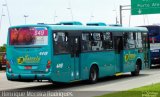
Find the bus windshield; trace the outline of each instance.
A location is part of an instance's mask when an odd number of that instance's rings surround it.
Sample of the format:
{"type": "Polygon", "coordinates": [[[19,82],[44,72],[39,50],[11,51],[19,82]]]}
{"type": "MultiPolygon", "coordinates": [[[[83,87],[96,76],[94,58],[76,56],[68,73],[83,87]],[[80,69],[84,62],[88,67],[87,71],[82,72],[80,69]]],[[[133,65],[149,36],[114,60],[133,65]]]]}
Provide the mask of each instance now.
{"type": "Polygon", "coordinates": [[[151,37],[155,37],[155,36],[159,35],[159,28],[157,27],[148,27],[149,33],[150,38],[151,37]]]}
{"type": "Polygon", "coordinates": [[[148,26],[147,28],[149,32],[149,42],[152,43],[159,43],[160,42],[160,38],[159,27],[157,26],[148,26]]]}
{"type": "Polygon", "coordinates": [[[48,31],[46,27],[25,27],[21,28],[12,28],[9,30],[10,34],[9,32],[10,36],[10,40],[9,41],[10,45],[48,45],[48,31]]]}

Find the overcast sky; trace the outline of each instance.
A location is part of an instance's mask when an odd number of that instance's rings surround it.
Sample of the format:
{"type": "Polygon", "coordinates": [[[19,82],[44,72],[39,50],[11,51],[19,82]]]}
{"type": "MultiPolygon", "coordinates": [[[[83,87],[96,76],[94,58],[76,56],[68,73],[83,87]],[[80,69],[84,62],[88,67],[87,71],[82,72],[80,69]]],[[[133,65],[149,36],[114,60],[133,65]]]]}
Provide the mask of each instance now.
{"type": "MultiPolygon", "coordinates": [[[[119,21],[119,5],[130,5],[130,0],[5,0],[0,0],[0,18],[0,24],[1,22],[0,31],[0,45],[6,43],[7,39],[7,32],[9,25],[10,27],[8,12],[9,11],[10,18],[11,24],[12,26],[17,25],[21,25],[25,24],[25,20],[24,15],[25,15],[29,16],[26,18],[26,24],[47,23],[53,23],[63,21],[71,21],[73,16],[73,21],[80,21],[84,24],[88,22],[104,22],[107,24],[115,24],[116,20],[115,18],[117,13],[118,19],[119,21]],[[7,7],[2,5],[6,4],[6,1],[8,6],[8,10],[7,12],[7,7]],[[2,16],[3,13],[6,16],[2,16]],[[3,8],[3,12],[2,14],[2,10],[3,8]]],[[[123,22],[124,26],[131,26],[146,25],[156,23],[160,23],[158,20],[160,21],[160,15],[157,14],[151,15],[130,16],[130,11],[123,11],[123,22]],[[129,22],[130,19],[130,24],[129,22]]]]}

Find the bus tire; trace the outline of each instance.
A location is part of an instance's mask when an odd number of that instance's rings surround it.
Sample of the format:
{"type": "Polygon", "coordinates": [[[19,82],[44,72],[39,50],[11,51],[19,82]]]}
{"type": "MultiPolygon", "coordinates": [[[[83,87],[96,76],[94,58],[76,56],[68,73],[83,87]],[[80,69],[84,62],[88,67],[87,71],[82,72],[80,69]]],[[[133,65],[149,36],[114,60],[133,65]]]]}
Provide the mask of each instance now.
{"type": "Polygon", "coordinates": [[[97,82],[98,78],[98,67],[95,65],[93,65],[90,69],[89,78],[89,82],[93,84],[97,82]]]}
{"type": "Polygon", "coordinates": [[[140,68],[141,64],[140,62],[142,61],[138,61],[137,60],[136,65],[135,71],[132,71],[131,74],[133,76],[138,76],[140,72],[140,70],[141,66],[140,68]]]}
{"type": "Polygon", "coordinates": [[[52,82],[52,85],[57,86],[64,86],[68,84],[68,83],[63,82],[49,81],[52,82]]]}

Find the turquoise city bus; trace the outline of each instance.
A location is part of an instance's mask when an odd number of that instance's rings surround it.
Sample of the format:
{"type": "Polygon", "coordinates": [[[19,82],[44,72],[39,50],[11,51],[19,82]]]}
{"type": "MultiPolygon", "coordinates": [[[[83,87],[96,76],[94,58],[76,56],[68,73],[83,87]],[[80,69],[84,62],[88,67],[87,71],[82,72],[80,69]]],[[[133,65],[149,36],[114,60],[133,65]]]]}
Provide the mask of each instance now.
{"type": "Polygon", "coordinates": [[[95,26],[73,25],[51,25],[44,24],[40,25],[30,25],[14,26],[9,28],[8,40],[7,45],[7,68],[6,73],[8,80],[13,81],[44,80],[48,80],[54,82],[71,82],[84,80],[88,80],[92,83],[94,83],[100,78],[108,76],[112,76],[120,73],[129,72],[134,76],[139,75],[140,70],[144,69],[148,63],[148,54],[147,29],[143,27],[121,27],[99,26],[95,26]]]}

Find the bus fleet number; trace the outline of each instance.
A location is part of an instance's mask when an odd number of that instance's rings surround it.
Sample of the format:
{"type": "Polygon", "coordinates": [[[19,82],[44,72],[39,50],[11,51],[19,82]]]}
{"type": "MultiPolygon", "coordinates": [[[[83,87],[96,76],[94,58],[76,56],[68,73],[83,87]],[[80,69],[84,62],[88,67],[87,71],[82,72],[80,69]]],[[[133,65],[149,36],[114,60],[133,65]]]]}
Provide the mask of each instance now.
{"type": "Polygon", "coordinates": [[[44,34],[44,30],[39,30],[35,31],[35,36],[43,36],[44,34]]]}

